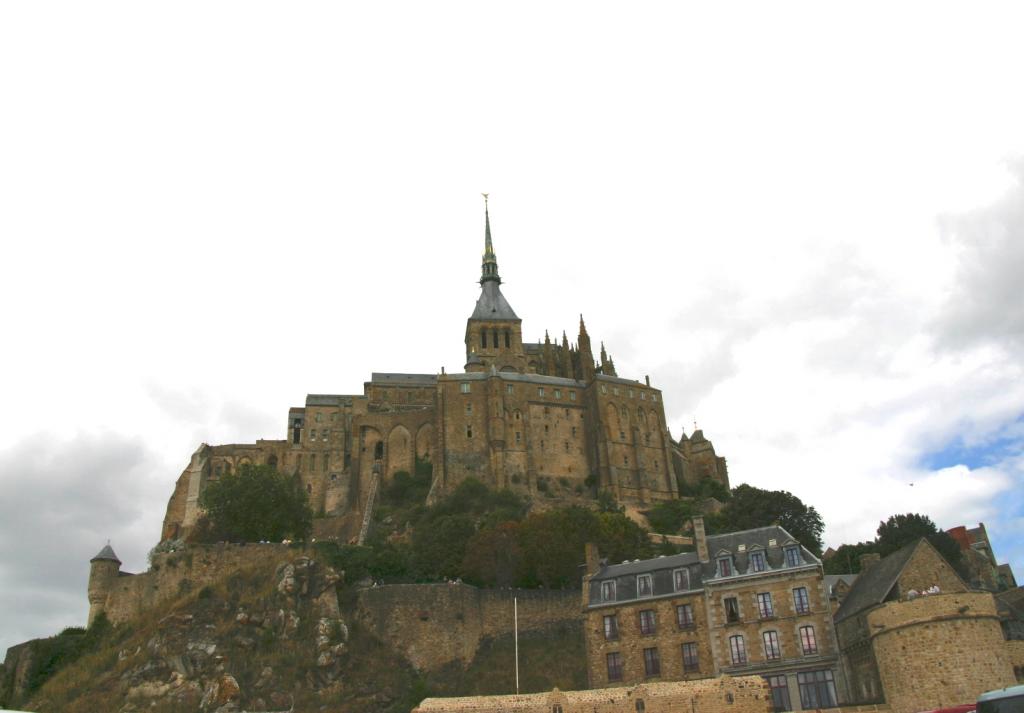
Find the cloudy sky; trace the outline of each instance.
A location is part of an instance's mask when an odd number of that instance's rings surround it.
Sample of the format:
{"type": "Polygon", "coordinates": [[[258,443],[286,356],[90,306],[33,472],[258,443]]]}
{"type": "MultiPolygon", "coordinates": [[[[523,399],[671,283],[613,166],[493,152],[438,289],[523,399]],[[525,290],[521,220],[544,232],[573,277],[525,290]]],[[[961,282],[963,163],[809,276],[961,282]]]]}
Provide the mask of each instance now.
{"type": "Polygon", "coordinates": [[[360,393],[371,371],[433,372],[463,364],[462,330],[478,293],[483,191],[490,191],[493,232],[506,294],[531,338],[575,328],[580,311],[625,375],[661,386],[674,437],[698,424],[728,459],[733,482],[788,489],[822,511],[829,545],[870,538],[880,519],[899,512],[926,512],[943,528],[985,521],[999,557],[1024,577],[1024,154],[1021,13],[1014,5],[982,4],[675,3],[143,3],[9,2],[0,5],[0,238],[2,242],[0,412],[0,648],[85,621],[88,560],[109,538],[130,571],[144,568],[173,485],[196,445],[284,437],[287,409],[309,393],[360,393]]]}

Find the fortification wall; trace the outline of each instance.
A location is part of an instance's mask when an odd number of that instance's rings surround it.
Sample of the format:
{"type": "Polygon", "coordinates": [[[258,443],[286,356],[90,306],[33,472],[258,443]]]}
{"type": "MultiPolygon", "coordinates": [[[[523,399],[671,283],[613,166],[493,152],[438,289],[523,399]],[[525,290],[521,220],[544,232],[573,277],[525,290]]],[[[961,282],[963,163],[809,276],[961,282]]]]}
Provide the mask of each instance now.
{"type": "Polygon", "coordinates": [[[1005,645],[1009,659],[1018,683],[1024,683],[1024,640],[1010,640],[1005,642],[1005,645]]]}
{"type": "Polygon", "coordinates": [[[647,683],[629,687],[564,692],[557,689],[547,693],[516,695],[451,698],[427,698],[412,713],[550,713],[560,707],[562,713],[635,713],[641,709],[646,713],[678,713],[682,711],[697,713],[769,713],[772,709],[770,693],[765,680],[758,676],[731,677],[723,676],[719,678],[680,682],[647,683]]]}
{"type": "Polygon", "coordinates": [[[149,572],[136,574],[123,573],[112,581],[102,609],[111,622],[118,623],[133,619],[154,606],[171,601],[192,591],[214,583],[241,569],[278,563],[295,558],[298,552],[294,547],[278,544],[252,544],[242,545],[223,544],[219,545],[191,545],[180,551],[155,555],[149,572]]]}
{"type": "Polygon", "coordinates": [[[988,593],[957,593],[926,596],[907,601],[888,603],[868,613],[868,630],[872,632],[873,646],[887,701],[894,713],[906,713],[973,702],[981,692],[1014,684],[1013,672],[992,595],[988,593]]]}
{"type": "Polygon", "coordinates": [[[540,630],[568,621],[576,622],[580,616],[579,592],[570,590],[486,590],[463,584],[428,584],[389,585],[363,589],[357,595],[356,619],[381,639],[399,651],[419,670],[435,670],[453,661],[471,662],[483,638],[511,633],[513,629],[513,598],[518,599],[519,631],[540,630]]]}

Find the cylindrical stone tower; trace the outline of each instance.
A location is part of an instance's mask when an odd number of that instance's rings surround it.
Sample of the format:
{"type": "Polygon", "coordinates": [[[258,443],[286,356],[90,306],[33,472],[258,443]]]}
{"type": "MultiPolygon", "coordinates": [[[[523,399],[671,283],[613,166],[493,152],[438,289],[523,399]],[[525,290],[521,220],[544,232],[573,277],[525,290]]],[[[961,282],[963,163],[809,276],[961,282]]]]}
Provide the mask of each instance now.
{"type": "Polygon", "coordinates": [[[87,626],[91,627],[97,616],[104,610],[108,594],[119,574],[121,562],[108,543],[97,555],[90,560],[91,565],[88,587],[88,597],[90,605],[87,626]]]}

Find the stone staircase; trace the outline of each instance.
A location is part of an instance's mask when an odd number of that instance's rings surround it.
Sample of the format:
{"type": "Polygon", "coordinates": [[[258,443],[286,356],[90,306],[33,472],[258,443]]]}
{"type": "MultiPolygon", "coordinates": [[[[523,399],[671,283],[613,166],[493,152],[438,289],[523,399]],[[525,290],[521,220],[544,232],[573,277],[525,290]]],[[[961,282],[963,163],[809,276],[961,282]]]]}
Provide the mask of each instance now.
{"type": "Polygon", "coordinates": [[[369,527],[372,520],[373,510],[380,480],[379,468],[374,468],[372,475],[360,530],[357,541],[357,545],[363,545],[368,534],[369,527]]]}

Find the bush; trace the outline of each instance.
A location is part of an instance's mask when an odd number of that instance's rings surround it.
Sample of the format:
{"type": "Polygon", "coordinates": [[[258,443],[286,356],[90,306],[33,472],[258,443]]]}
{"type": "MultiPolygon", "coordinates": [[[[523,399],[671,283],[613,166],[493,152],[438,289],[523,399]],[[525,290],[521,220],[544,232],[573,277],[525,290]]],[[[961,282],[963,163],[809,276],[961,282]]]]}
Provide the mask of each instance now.
{"type": "Polygon", "coordinates": [[[253,542],[264,540],[279,541],[289,538],[304,540],[312,530],[312,513],[309,507],[306,493],[298,479],[280,474],[271,465],[242,464],[238,470],[208,484],[199,501],[206,512],[193,532],[193,540],[201,542],[234,541],[253,542]]]}
{"type": "Polygon", "coordinates": [[[685,525],[696,513],[692,502],[685,500],[672,500],[659,503],[645,514],[653,532],[663,534],[678,534],[682,532],[685,525]]]}
{"type": "Polygon", "coordinates": [[[384,488],[382,495],[385,503],[398,507],[404,507],[424,502],[430,490],[432,477],[429,473],[425,475],[419,472],[413,475],[405,471],[398,471],[394,473],[392,481],[384,488]]]}

